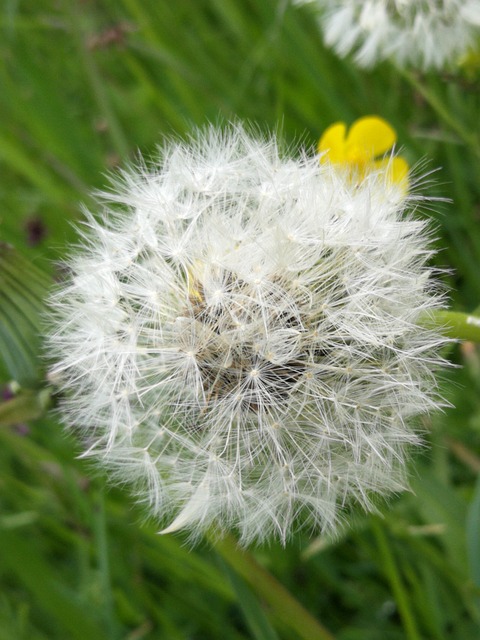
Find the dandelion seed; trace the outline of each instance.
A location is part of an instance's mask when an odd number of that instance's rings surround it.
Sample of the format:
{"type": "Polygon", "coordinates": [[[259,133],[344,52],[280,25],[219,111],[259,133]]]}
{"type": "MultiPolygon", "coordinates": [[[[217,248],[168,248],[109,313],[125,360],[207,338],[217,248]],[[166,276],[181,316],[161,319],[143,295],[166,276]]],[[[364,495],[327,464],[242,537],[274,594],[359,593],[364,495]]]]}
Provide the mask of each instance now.
{"type": "Polygon", "coordinates": [[[410,446],[420,442],[410,420],[441,405],[435,380],[443,338],[418,323],[419,317],[443,305],[427,263],[432,254],[427,223],[412,216],[415,196],[394,197],[394,187],[378,169],[354,186],[330,164],[302,154],[297,159],[281,156],[275,138],[261,139],[234,125],[222,132],[211,128],[184,142],[170,142],[161,149],[157,165],[128,169],[101,198],[106,203],[101,223],[90,214],[82,245],[69,260],[71,278],[53,294],[49,348],[56,361],[51,373],[62,389],[61,412],[66,423],[84,434],[87,454],[107,468],[114,481],[132,484],[137,495],[167,532],[186,527],[194,538],[208,529],[237,529],[244,544],[274,536],[284,541],[300,525],[335,533],[351,504],[374,509],[374,495],[386,496],[407,487],[405,459],[410,446]]]}

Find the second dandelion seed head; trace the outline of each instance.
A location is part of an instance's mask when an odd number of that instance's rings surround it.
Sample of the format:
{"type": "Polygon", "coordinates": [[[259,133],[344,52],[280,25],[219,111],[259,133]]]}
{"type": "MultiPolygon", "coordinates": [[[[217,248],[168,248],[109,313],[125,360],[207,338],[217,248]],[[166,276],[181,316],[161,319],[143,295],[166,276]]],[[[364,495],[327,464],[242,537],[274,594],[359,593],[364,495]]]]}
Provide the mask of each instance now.
{"type": "Polygon", "coordinates": [[[362,67],[371,67],[386,59],[392,59],[401,67],[411,66],[425,69],[440,69],[457,64],[459,59],[471,49],[478,49],[478,39],[480,35],[480,0],[296,0],[296,4],[311,4],[318,9],[320,23],[327,46],[333,47],[341,58],[353,53],[355,62],[362,67]]]}

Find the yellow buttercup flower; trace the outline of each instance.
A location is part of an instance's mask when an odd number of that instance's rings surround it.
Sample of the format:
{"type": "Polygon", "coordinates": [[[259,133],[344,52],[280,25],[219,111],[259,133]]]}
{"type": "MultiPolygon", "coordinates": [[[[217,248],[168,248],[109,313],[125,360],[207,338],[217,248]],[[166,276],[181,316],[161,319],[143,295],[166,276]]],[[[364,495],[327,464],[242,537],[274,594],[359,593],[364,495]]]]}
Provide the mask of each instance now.
{"type": "Polygon", "coordinates": [[[339,122],[333,124],[327,128],[321,137],[318,146],[318,150],[321,155],[320,162],[338,164],[347,169],[352,179],[361,181],[368,173],[385,170],[391,181],[401,186],[408,187],[408,177],[409,167],[407,162],[401,157],[391,155],[391,151],[397,139],[395,130],[382,118],[375,116],[365,116],[355,121],[347,132],[347,127],[345,123],[339,122]]]}

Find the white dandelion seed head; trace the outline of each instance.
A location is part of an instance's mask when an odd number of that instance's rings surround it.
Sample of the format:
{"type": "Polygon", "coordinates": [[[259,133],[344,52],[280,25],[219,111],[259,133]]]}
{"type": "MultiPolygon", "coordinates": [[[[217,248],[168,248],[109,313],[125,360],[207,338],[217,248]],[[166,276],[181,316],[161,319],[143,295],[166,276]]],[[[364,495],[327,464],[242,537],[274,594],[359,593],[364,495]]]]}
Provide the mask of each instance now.
{"type": "Polygon", "coordinates": [[[103,221],[89,216],[82,246],[69,261],[71,276],[53,295],[49,349],[56,361],[51,374],[62,388],[61,410],[65,423],[83,431],[87,450],[119,483],[129,483],[167,532],[186,527],[196,537],[210,527],[220,532],[236,527],[243,543],[275,536],[284,541],[299,524],[334,533],[351,503],[373,510],[372,497],[398,491],[406,487],[405,457],[410,445],[420,442],[409,420],[441,405],[434,376],[443,339],[417,322],[420,316],[443,305],[426,263],[432,255],[426,223],[410,215],[415,202],[402,192],[401,198],[384,173],[371,174],[356,186],[316,157],[283,158],[274,137],[263,139],[234,124],[222,132],[210,127],[187,142],[167,142],[155,166],[127,170],[104,199],[103,221]]]}
{"type": "Polygon", "coordinates": [[[477,44],[480,36],[480,0],[296,0],[297,4],[315,4],[320,12],[320,21],[326,44],[334,49],[342,57],[352,53],[357,64],[362,67],[370,67],[386,59],[392,59],[401,66],[413,65],[426,69],[433,68],[440,69],[452,63],[456,63],[460,57],[477,44]]]}

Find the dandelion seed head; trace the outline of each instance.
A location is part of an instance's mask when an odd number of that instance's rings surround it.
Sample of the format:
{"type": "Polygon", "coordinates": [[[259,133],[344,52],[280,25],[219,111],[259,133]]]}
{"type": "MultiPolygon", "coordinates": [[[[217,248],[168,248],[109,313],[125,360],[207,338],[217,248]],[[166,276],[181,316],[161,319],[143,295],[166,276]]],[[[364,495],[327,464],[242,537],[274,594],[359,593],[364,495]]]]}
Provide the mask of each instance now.
{"type": "Polygon", "coordinates": [[[362,67],[371,67],[385,59],[392,59],[402,67],[411,65],[425,69],[441,69],[455,63],[472,48],[477,46],[480,33],[480,0],[296,0],[296,4],[313,4],[319,9],[319,18],[326,44],[334,49],[342,58],[353,52],[355,62],[362,67]]]}
{"type": "Polygon", "coordinates": [[[432,254],[427,224],[412,215],[417,200],[377,171],[355,185],[332,167],[302,153],[295,159],[283,156],[274,137],[262,138],[234,124],[222,131],[210,127],[186,142],[170,141],[160,151],[156,165],[132,167],[116,180],[110,192],[102,194],[103,214],[100,220],[89,214],[81,245],[69,260],[71,276],[52,296],[51,331],[48,342],[56,362],[51,373],[63,391],[60,410],[65,422],[83,433],[88,455],[107,468],[114,481],[129,485],[167,532],[186,527],[194,539],[207,529],[237,529],[244,544],[274,536],[283,541],[300,525],[335,533],[351,503],[373,510],[375,493],[384,496],[407,487],[405,458],[410,447],[420,441],[409,420],[441,405],[435,380],[443,338],[418,323],[419,317],[444,305],[427,263],[432,254]]]}

